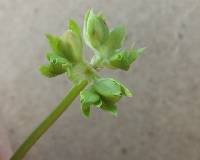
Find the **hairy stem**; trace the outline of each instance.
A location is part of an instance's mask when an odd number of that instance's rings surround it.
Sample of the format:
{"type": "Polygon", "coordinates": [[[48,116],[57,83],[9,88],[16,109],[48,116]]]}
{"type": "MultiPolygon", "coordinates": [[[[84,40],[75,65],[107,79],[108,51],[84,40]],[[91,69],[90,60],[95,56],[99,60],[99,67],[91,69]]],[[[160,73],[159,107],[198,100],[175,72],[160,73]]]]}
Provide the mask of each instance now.
{"type": "Polygon", "coordinates": [[[47,117],[41,124],[37,127],[17,150],[11,158],[10,160],[22,160],[23,158],[26,154],[37,141],[48,129],[61,115],[69,106],[79,94],[86,86],[87,85],[87,81],[84,80],[77,85],[76,85],[69,91],[68,95],[64,97],[64,98],[56,107],[47,117]]]}

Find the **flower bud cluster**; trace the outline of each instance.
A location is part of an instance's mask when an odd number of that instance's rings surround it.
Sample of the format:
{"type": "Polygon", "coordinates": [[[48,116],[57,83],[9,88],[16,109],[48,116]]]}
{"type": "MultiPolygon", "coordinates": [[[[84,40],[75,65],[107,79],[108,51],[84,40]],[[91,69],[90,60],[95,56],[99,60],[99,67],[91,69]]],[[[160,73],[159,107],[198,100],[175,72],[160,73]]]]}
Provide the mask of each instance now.
{"type": "Polygon", "coordinates": [[[123,49],[122,46],[125,35],[124,27],[120,26],[116,27],[109,31],[109,29],[105,21],[105,18],[99,13],[95,15],[93,11],[89,10],[85,15],[84,24],[84,38],[88,46],[92,48],[93,49],[95,54],[91,61],[92,65],[98,68],[109,67],[107,68],[117,69],[128,70],[131,64],[135,61],[139,54],[143,52],[143,48],[138,49],[134,48],[128,49],[123,49]]]}
{"type": "Polygon", "coordinates": [[[115,103],[119,101],[120,100],[122,96],[132,96],[131,92],[123,85],[115,80],[111,78],[100,78],[96,80],[95,80],[89,87],[80,93],[81,109],[84,116],[88,117],[90,114],[90,112],[91,106],[95,106],[100,109],[112,113],[113,115],[117,115],[117,109],[115,103]]]}
{"type": "Polygon", "coordinates": [[[89,87],[84,90],[80,93],[81,109],[84,116],[88,117],[90,113],[91,106],[95,106],[100,109],[106,111],[110,112],[114,115],[118,114],[117,113],[116,103],[120,100],[122,96],[131,96],[131,92],[123,85],[115,80],[111,78],[102,78],[98,76],[96,72],[100,68],[106,67],[108,68],[117,69],[128,70],[132,62],[135,61],[138,56],[144,49],[137,49],[133,48],[128,50],[122,48],[123,41],[125,36],[125,32],[123,27],[119,26],[109,30],[104,18],[101,13],[95,14],[91,9],[85,14],[84,23],[83,36],[86,43],[94,52],[94,56],[91,60],[90,64],[85,61],[82,54],[83,48],[83,43],[80,29],[76,22],[71,19],[68,24],[68,28],[63,35],[59,36],[54,36],[47,33],[47,38],[50,46],[52,50],[45,55],[48,61],[48,65],[42,65],[40,68],[40,72],[44,75],[48,77],[54,77],[61,74],[65,73],[68,77],[73,83],[78,83],[83,80],[87,80],[90,84],[89,87]]]}

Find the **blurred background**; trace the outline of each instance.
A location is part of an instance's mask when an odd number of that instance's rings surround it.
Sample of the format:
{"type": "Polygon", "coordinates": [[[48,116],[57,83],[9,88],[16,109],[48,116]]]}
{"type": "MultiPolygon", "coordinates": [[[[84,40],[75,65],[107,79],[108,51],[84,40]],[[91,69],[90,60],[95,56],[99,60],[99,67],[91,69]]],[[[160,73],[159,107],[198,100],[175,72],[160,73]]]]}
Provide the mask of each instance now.
{"type": "MultiPolygon", "coordinates": [[[[78,98],[74,103],[29,152],[25,159],[30,160],[79,160],[134,160],[200,160],[200,55],[200,0],[194,0],[72,0],[0,0],[0,100],[0,121],[7,128],[13,150],[17,148],[39,122],[47,115],[69,90],[71,83],[63,76],[50,79],[41,76],[37,70],[39,65],[45,63],[44,53],[49,49],[44,33],[61,34],[66,28],[67,19],[74,18],[82,27],[84,14],[87,9],[92,8],[96,11],[102,11],[105,16],[110,27],[120,24],[125,26],[127,34],[126,45],[130,46],[134,41],[137,47],[146,46],[146,51],[132,66],[128,72],[107,70],[102,74],[114,77],[128,86],[136,95],[132,98],[123,98],[118,105],[119,115],[115,118],[108,114],[94,109],[91,118],[87,120],[81,116],[78,98]]],[[[91,58],[91,51],[85,46],[85,51],[91,58]]]]}

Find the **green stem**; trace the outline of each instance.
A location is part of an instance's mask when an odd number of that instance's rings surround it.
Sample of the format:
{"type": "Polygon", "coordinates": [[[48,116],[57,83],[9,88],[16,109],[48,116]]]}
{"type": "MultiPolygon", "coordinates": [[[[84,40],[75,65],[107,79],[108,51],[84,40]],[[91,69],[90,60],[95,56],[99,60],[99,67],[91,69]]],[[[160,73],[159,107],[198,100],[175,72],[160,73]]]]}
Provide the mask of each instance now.
{"type": "Polygon", "coordinates": [[[30,135],[24,142],[17,150],[11,158],[10,160],[22,160],[23,158],[30,149],[37,141],[48,129],[61,115],[69,106],[79,94],[86,86],[87,85],[87,81],[83,80],[85,81],[83,81],[77,85],[76,85],[70,90],[68,94],[58,105],[50,114],[30,135]]]}

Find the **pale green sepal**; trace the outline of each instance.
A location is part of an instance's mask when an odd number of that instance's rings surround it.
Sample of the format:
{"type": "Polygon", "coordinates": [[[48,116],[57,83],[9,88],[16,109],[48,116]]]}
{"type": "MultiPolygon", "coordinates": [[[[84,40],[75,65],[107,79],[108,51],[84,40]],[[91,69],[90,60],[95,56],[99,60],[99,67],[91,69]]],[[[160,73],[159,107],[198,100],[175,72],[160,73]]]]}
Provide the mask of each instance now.
{"type": "Polygon", "coordinates": [[[85,18],[84,33],[85,31],[84,36],[89,46],[98,50],[101,46],[104,42],[105,43],[108,38],[109,34],[109,30],[107,25],[106,25],[105,21],[101,15],[95,15],[91,9],[86,15],[85,18]]]}
{"type": "Polygon", "coordinates": [[[116,81],[121,87],[122,94],[128,97],[132,97],[132,93],[131,92],[126,86],[121,83],[116,81]]]}
{"type": "Polygon", "coordinates": [[[51,35],[52,34],[46,34],[46,36],[48,40],[50,46],[54,52],[59,52],[58,43],[59,45],[59,37],[51,35]]]}
{"type": "Polygon", "coordinates": [[[132,97],[133,95],[128,88],[121,84],[122,91],[124,95],[128,97],[132,97]]]}
{"type": "Polygon", "coordinates": [[[82,103],[81,104],[81,110],[82,114],[85,118],[89,118],[90,114],[90,105],[82,103]]]}
{"type": "Polygon", "coordinates": [[[51,63],[57,63],[61,64],[70,65],[71,64],[67,59],[60,56],[54,53],[48,53],[46,54],[47,60],[51,63]]]}
{"type": "Polygon", "coordinates": [[[110,31],[108,41],[106,42],[106,46],[109,50],[113,50],[113,51],[117,49],[121,48],[123,40],[124,40],[125,32],[124,27],[120,26],[118,26],[114,28],[110,31]]]}
{"type": "Polygon", "coordinates": [[[62,47],[67,58],[70,62],[80,62],[82,59],[82,49],[83,47],[81,38],[75,33],[73,31],[69,30],[67,31],[63,34],[61,38],[62,46],[62,47]]]}
{"type": "Polygon", "coordinates": [[[137,59],[140,54],[144,52],[145,48],[134,48],[130,50],[129,53],[129,58],[128,56],[129,60],[128,58],[129,62],[127,63],[131,63],[130,64],[137,59]]]}
{"type": "Polygon", "coordinates": [[[123,70],[128,70],[130,66],[138,57],[144,50],[143,48],[136,49],[134,48],[129,51],[128,50],[120,51],[120,50],[113,53],[113,55],[109,58],[109,62],[111,66],[115,68],[119,68],[123,70]]]}
{"type": "Polygon", "coordinates": [[[68,29],[73,31],[75,33],[80,36],[81,35],[81,31],[77,23],[73,20],[69,20],[68,25],[68,29]]]}
{"type": "Polygon", "coordinates": [[[93,104],[98,104],[98,103],[100,100],[100,96],[90,89],[87,89],[83,90],[80,94],[80,99],[81,103],[84,103],[92,105],[93,104]]]}
{"type": "Polygon", "coordinates": [[[50,78],[53,77],[54,77],[63,73],[66,72],[66,69],[64,68],[63,67],[61,64],[55,63],[51,63],[47,65],[44,65],[40,66],[39,70],[41,74],[45,76],[50,78]]]}
{"type": "Polygon", "coordinates": [[[50,34],[46,34],[46,36],[48,40],[48,42],[52,50],[57,54],[61,54],[62,50],[61,45],[61,41],[59,36],[55,36],[50,34]]]}
{"type": "Polygon", "coordinates": [[[98,79],[94,84],[94,87],[95,91],[99,93],[104,99],[110,102],[116,102],[121,98],[122,94],[121,85],[118,84],[114,79],[108,78],[102,78],[98,79]]]}
{"type": "Polygon", "coordinates": [[[116,105],[112,104],[105,104],[107,103],[103,104],[100,108],[105,111],[110,113],[114,116],[117,116],[118,115],[117,110],[117,109],[116,105]]]}
{"type": "Polygon", "coordinates": [[[118,51],[120,52],[116,53],[111,57],[110,57],[109,61],[111,66],[117,68],[119,68],[123,70],[128,70],[130,66],[131,62],[130,55],[125,51],[118,51]]]}

